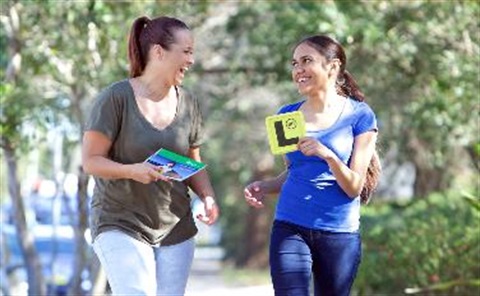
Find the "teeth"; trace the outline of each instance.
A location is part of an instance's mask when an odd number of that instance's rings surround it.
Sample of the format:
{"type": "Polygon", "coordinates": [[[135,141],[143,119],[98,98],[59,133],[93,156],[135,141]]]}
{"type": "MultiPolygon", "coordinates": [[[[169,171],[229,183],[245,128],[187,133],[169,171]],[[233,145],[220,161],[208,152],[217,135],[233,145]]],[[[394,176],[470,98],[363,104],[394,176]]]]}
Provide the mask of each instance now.
{"type": "Polygon", "coordinates": [[[300,78],[296,81],[300,83],[307,81],[306,80],[308,79],[306,78],[302,78],[304,77],[300,78]]]}

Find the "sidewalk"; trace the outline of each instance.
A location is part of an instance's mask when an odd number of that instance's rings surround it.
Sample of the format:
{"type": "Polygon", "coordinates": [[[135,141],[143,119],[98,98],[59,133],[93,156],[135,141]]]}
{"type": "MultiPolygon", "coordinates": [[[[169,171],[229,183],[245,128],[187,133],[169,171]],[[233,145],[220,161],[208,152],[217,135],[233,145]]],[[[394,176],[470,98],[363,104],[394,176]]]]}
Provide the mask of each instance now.
{"type": "Polygon", "coordinates": [[[222,253],[220,249],[216,248],[197,248],[192,268],[189,279],[185,296],[239,296],[274,296],[272,285],[253,286],[247,287],[232,287],[227,285],[224,281],[221,275],[221,271],[222,265],[221,261],[222,253]]]}
{"type": "Polygon", "coordinates": [[[225,295],[232,296],[273,296],[274,294],[271,286],[255,286],[253,287],[230,287],[218,288],[210,290],[202,291],[187,291],[186,296],[227,296],[225,295]]]}

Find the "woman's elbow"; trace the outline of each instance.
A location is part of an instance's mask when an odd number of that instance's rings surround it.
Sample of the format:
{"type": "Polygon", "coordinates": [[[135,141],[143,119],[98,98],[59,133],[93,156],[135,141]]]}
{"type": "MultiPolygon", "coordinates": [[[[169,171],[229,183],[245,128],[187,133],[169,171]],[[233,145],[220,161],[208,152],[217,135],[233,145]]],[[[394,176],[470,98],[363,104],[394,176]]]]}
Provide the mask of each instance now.
{"type": "Polygon", "coordinates": [[[359,196],[361,193],[363,189],[363,183],[365,182],[359,182],[356,184],[352,184],[345,192],[348,196],[349,198],[353,199],[359,196]]]}
{"type": "Polygon", "coordinates": [[[90,168],[87,163],[83,162],[82,163],[82,168],[84,172],[85,173],[89,175],[91,174],[90,168]]]}
{"type": "Polygon", "coordinates": [[[83,158],[81,163],[83,171],[87,174],[90,175],[92,174],[92,168],[91,161],[87,158],[83,158]]]}
{"type": "Polygon", "coordinates": [[[359,196],[360,195],[362,190],[361,189],[357,190],[359,189],[352,189],[347,191],[346,192],[347,196],[352,199],[353,199],[359,196]]]}

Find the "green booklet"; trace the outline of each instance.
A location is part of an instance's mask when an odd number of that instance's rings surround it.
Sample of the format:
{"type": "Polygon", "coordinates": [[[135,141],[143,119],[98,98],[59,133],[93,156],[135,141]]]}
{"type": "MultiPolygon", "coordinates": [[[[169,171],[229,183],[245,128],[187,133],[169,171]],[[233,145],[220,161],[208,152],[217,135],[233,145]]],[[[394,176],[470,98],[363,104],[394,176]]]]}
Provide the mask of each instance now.
{"type": "Polygon", "coordinates": [[[161,148],[145,160],[147,162],[159,167],[159,171],[165,176],[170,179],[177,181],[182,181],[190,177],[205,168],[206,164],[199,162],[185,156],[176,153],[171,151],[164,148],[161,148]]]}

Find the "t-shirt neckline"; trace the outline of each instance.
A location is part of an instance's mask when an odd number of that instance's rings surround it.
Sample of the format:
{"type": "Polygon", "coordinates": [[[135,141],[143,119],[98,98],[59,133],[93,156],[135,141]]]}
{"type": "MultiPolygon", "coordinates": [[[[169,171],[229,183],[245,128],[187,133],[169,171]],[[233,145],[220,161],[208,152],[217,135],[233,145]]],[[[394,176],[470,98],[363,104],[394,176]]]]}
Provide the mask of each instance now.
{"type": "MultiPolygon", "coordinates": [[[[337,125],[340,120],[344,115],[346,108],[347,104],[350,102],[350,98],[348,97],[346,97],[345,101],[342,107],[342,109],[338,116],[333,123],[329,126],[325,128],[316,129],[312,130],[306,130],[307,134],[308,132],[313,133],[324,132],[329,130],[333,128],[337,125]]],[[[301,112],[300,109],[302,105],[306,102],[306,100],[302,100],[298,105],[296,110],[301,112]]]]}
{"type": "Polygon", "coordinates": [[[130,79],[125,80],[128,86],[133,102],[135,112],[140,119],[144,124],[145,125],[157,131],[163,131],[167,130],[171,128],[175,125],[178,120],[180,111],[180,105],[182,102],[182,94],[179,87],[178,86],[174,86],[175,88],[177,99],[176,113],[172,121],[168,125],[161,129],[154,126],[151,122],[147,120],[141,111],[136,100],[135,91],[134,93],[133,87],[131,84],[130,79]]]}

